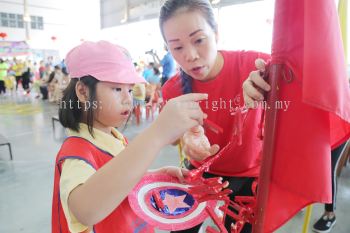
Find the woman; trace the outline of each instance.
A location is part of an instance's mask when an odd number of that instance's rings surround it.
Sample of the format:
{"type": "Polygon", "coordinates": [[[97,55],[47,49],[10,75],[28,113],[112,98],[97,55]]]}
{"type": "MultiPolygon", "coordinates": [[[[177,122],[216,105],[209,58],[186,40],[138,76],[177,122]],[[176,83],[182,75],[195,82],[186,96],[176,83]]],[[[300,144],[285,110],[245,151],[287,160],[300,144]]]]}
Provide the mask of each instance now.
{"type": "MultiPolygon", "coordinates": [[[[203,112],[208,115],[208,119],[217,124],[225,130],[222,134],[207,130],[200,137],[207,137],[212,146],[205,148],[200,148],[187,139],[186,135],[181,140],[184,153],[189,157],[188,168],[192,169],[201,165],[201,161],[207,157],[215,154],[232,140],[236,141],[219,159],[212,164],[209,173],[204,173],[205,177],[221,176],[230,182],[229,188],[234,192],[230,195],[231,200],[236,196],[252,196],[252,184],[258,175],[260,167],[260,154],[262,146],[262,141],[258,136],[261,130],[259,126],[261,119],[261,109],[252,109],[247,112],[244,108],[244,101],[251,103],[255,100],[263,100],[263,95],[257,90],[256,85],[262,90],[269,91],[270,87],[260,76],[256,68],[264,69],[264,62],[258,58],[265,60],[269,59],[269,55],[251,51],[223,51],[217,49],[218,31],[211,5],[208,0],[167,0],[161,8],[159,23],[162,35],[169,50],[180,67],[180,72],[167,82],[162,89],[163,97],[165,101],[183,94],[195,92],[208,94],[208,100],[200,103],[203,112]],[[243,95],[242,88],[243,82],[245,91],[243,95]],[[256,67],[253,65],[257,59],[256,67]]],[[[230,233],[230,226],[235,221],[228,216],[225,220],[225,226],[230,233]]],[[[246,224],[241,232],[251,232],[251,224],[246,224]]],[[[200,226],[195,227],[181,232],[198,232],[200,226]]],[[[196,134],[199,129],[195,129],[185,134],[196,134]]]]}

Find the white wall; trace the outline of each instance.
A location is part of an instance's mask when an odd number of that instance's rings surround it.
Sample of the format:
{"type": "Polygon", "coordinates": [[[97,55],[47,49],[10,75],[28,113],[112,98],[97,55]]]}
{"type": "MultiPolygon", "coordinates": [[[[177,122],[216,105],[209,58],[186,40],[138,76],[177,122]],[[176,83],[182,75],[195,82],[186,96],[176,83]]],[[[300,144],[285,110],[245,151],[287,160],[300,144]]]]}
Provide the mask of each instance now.
{"type": "Polygon", "coordinates": [[[271,48],[274,7],[274,0],[267,0],[263,1],[253,2],[243,4],[228,6],[220,9],[218,19],[220,40],[219,41],[219,47],[228,50],[254,50],[269,53],[271,52],[271,48]]]}
{"type": "MultiPolygon", "coordinates": [[[[28,11],[29,15],[42,16],[44,21],[44,30],[38,30],[30,29],[30,39],[29,43],[31,48],[38,49],[52,49],[59,50],[62,57],[64,56],[67,51],[75,45],[79,44],[81,39],[94,39],[100,30],[100,5],[99,0],[32,0],[28,0],[28,11]],[[54,42],[51,38],[53,36],[57,38],[54,42]]],[[[23,14],[23,1],[15,0],[7,0],[9,1],[0,2],[0,12],[10,13],[23,14]]],[[[25,28],[18,28],[0,27],[0,32],[5,32],[9,35],[5,40],[16,41],[25,40],[25,28]]]]}
{"type": "Polygon", "coordinates": [[[126,24],[124,25],[112,28],[104,29],[101,31],[100,38],[111,41],[120,45],[128,49],[133,59],[141,60],[148,59],[151,57],[145,55],[145,52],[151,49],[155,49],[159,52],[162,52],[163,44],[163,40],[160,33],[157,19],[153,19],[151,20],[147,20],[135,23],[126,24]]]}

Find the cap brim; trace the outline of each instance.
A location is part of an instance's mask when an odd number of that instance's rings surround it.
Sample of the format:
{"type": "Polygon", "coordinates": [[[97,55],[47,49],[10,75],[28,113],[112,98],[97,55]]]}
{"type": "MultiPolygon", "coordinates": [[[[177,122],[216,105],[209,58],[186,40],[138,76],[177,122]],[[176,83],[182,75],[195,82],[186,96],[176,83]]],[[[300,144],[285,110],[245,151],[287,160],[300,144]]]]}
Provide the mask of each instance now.
{"type": "Polygon", "coordinates": [[[114,70],[116,71],[100,72],[93,74],[89,74],[92,76],[101,81],[111,82],[115,83],[130,84],[142,83],[146,83],[148,82],[135,71],[131,70],[125,70],[119,71],[121,70],[114,70]]]}

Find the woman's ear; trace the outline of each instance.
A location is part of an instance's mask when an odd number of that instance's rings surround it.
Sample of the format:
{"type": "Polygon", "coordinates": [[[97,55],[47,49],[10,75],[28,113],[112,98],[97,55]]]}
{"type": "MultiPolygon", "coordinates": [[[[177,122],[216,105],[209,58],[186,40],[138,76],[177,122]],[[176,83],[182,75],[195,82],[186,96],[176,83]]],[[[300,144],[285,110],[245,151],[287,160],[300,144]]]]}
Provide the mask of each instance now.
{"type": "Polygon", "coordinates": [[[87,102],[89,99],[89,90],[87,86],[80,81],[79,80],[76,84],[75,89],[75,91],[79,101],[83,103],[87,102]]]}

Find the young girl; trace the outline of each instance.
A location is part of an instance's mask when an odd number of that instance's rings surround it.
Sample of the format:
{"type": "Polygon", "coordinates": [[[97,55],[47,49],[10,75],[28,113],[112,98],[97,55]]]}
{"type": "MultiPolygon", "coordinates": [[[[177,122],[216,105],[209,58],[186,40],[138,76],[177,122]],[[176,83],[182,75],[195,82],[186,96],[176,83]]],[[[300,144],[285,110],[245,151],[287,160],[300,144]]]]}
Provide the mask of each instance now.
{"type": "MultiPolygon", "coordinates": [[[[69,136],[62,145],[56,159],[52,215],[52,233],[80,232],[109,233],[153,232],[152,228],[134,214],[125,198],[135,185],[139,181],[162,147],[179,137],[187,130],[202,123],[205,116],[198,105],[198,101],[206,99],[207,94],[193,94],[180,97],[169,102],[154,123],[127,146],[127,140],[113,127],[120,127],[125,123],[132,109],[132,99],[131,92],[133,84],[144,82],[137,74],[126,50],[118,46],[105,41],[95,42],[85,42],[68,53],[66,60],[68,69],[72,80],[64,92],[59,112],[59,118],[62,125],[68,129],[69,136]]],[[[179,168],[167,167],[154,172],[165,172],[182,179],[182,173],[179,168]]]]}
{"type": "MultiPolygon", "coordinates": [[[[212,146],[202,150],[185,137],[181,139],[184,152],[190,159],[186,166],[190,169],[200,166],[203,159],[214,154],[221,148],[228,144],[232,136],[238,131],[233,130],[237,121],[236,117],[240,115],[240,109],[244,104],[242,89],[243,82],[249,75],[253,77],[259,74],[254,67],[255,60],[259,58],[268,59],[268,55],[250,51],[225,51],[217,49],[218,31],[212,8],[208,0],[167,0],[161,8],[159,23],[162,35],[172,55],[181,69],[179,73],[172,78],[163,86],[162,91],[164,100],[168,100],[186,93],[208,93],[209,99],[200,103],[204,112],[208,115],[208,119],[222,127],[224,131],[221,135],[206,129],[205,134],[212,146]]],[[[229,196],[232,200],[236,196],[252,196],[252,183],[259,174],[260,164],[260,154],[263,142],[258,138],[260,118],[261,114],[259,109],[253,109],[245,117],[245,124],[238,136],[241,142],[234,145],[223,154],[220,159],[214,162],[210,168],[210,173],[205,174],[206,177],[221,176],[230,182],[229,188],[234,192],[229,196]]],[[[229,217],[225,219],[225,227],[230,232],[230,227],[233,220],[229,217]]],[[[251,225],[246,224],[241,232],[251,232],[251,225]]],[[[198,232],[200,225],[196,227],[182,232],[198,232]]],[[[269,85],[265,82],[261,89],[269,90],[269,85]]]]}

